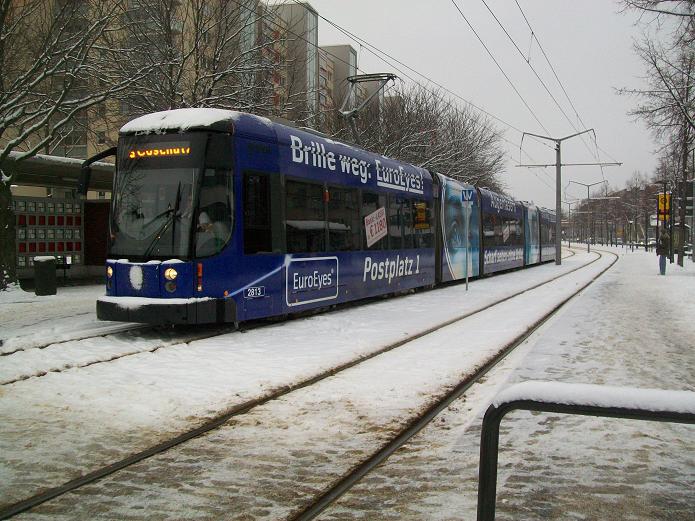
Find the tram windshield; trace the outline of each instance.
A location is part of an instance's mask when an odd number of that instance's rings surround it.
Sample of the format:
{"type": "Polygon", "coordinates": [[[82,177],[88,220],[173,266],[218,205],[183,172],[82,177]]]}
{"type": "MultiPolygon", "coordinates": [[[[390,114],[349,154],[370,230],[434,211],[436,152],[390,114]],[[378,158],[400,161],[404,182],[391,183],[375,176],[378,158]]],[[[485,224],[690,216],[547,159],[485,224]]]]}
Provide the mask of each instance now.
{"type": "MultiPolygon", "coordinates": [[[[205,168],[206,135],[201,133],[185,135],[129,136],[122,137],[119,143],[119,159],[113,195],[110,234],[110,255],[137,260],[187,258],[197,255],[209,255],[219,251],[213,242],[207,241],[206,251],[200,251],[196,245],[198,221],[212,218],[197,208],[198,201],[209,192],[210,177],[214,185],[219,179],[218,192],[223,194],[221,204],[225,208],[226,220],[231,219],[231,207],[227,190],[228,172],[221,169],[205,168]]],[[[228,235],[222,238],[222,245],[228,239],[228,235]]]]}
{"type": "Polygon", "coordinates": [[[154,258],[164,256],[168,258],[177,257],[187,257],[189,252],[190,234],[193,216],[192,203],[199,169],[135,169],[120,173],[117,184],[114,205],[115,212],[112,221],[112,231],[111,254],[154,258]]]}

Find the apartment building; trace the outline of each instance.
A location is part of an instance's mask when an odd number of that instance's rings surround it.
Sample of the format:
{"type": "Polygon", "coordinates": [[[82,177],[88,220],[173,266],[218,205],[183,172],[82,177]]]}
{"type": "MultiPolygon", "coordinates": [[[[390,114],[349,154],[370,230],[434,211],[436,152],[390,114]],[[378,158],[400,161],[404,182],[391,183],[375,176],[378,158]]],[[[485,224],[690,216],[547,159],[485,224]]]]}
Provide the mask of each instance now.
{"type": "Polygon", "coordinates": [[[318,44],[318,14],[309,3],[286,2],[267,4],[286,23],[287,59],[286,64],[287,74],[286,118],[307,126],[314,127],[318,124],[319,102],[319,67],[318,44]]]}
{"type": "MultiPolygon", "coordinates": [[[[334,71],[331,89],[335,108],[340,109],[348,92],[349,85],[345,78],[357,75],[357,51],[350,45],[331,45],[329,46],[321,46],[321,50],[325,53],[332,59],[334,66],[334,71]]],[[[349,106],[354,106],[355,101],[354,96],[349,102],[349,106]]]]}

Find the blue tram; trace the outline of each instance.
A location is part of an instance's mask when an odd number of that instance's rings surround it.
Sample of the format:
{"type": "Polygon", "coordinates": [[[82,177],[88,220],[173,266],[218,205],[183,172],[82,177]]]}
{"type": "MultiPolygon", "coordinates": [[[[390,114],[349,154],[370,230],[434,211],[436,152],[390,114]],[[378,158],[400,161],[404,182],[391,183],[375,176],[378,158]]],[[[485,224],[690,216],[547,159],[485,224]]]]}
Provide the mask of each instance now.
{"type": "Polygon", "coordinates": [[[250,114],[216,109],[181,109],[143,116],[125,125],[120,132],[110,220],[106,294],[96,302],[99,319],[159,323],[188,324],[234,322],[286,314],[483,275],[525,265],[525,237],[538,236],[542,241],[544,217],[539,213],[538,226],[529,234],[525,207],[511,199],[426,170],[250,114]]]}

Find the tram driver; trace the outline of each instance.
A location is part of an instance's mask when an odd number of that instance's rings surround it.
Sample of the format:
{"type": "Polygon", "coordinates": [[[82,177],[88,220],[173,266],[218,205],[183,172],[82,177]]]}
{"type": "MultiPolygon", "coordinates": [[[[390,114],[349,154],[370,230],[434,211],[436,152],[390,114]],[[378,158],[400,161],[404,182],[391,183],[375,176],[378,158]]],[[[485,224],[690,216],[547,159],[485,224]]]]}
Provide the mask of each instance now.
{"type": "Polygon", "coordinates": [[[200,195],[199,210],[196,227],[196,256],[206,256],[218,253],[227,242],[231,233],[231,205],[229,199],[229,194],[224,173],[213,170],[205,171],[205,177],[200,195]]]}

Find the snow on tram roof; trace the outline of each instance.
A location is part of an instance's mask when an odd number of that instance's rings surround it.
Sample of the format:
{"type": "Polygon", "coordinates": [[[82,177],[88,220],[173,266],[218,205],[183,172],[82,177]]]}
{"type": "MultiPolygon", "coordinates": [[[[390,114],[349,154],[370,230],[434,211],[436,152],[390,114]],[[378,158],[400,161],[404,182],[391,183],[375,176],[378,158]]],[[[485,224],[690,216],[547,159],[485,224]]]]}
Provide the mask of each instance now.
{"type": "Polygon", "coordinates": [[[236,123],[245,117],[254,119],[266,125],[272,125],[271,121],[266,118],[231,110],[211,108],[184,108],[158,112],[142,116],[127,123],[120,129],[120,133],[162,133],[166,131],[177,130],[182,132],[194,128],[217,128],[221,130],[228,130],[231,123],[236,123]]]}

